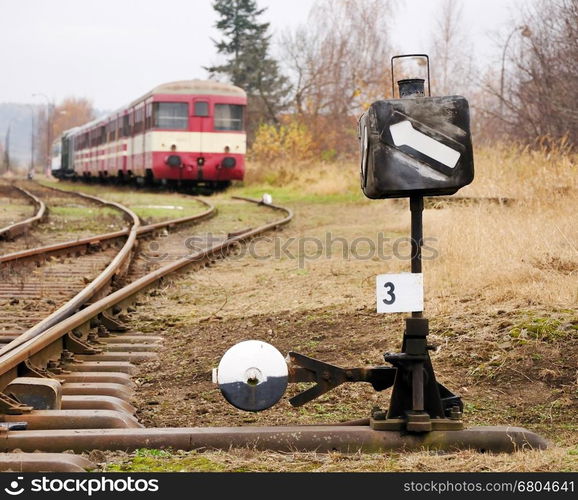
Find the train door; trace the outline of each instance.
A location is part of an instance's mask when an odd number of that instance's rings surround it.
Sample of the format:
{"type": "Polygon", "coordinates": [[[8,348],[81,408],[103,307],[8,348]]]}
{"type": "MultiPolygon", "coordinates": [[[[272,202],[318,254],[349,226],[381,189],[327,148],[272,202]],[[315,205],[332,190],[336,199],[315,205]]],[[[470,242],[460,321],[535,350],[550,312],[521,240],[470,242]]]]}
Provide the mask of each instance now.
{"type": "Polygon", "coordinates": [[[132,175],[136,175],[135,171],[134,160],[134,110],[132,107],[128,112],[128,125],[127,132],[128,130],[127,139],[127,168],[128,172],[132,175]]]}
{"type": "Polygon", "coordinates": [[[197,180],[203,180],[204,177],[203,172],[207,142],[207,134],[210,130],[210,122],[209,124],[210,114],[209,101],[205,98],[195,98],[193,101],[193,113],[192,122],[193,126],[191,136],[197,139],[194,141],[197,149],[193,150],[198,153],[197,160],[197,180]]]}
{"type": "Polygon", "coordinates": [[[134,169],[134,174],[139,177],[144,177],[145,172],[144,167],[144,124],[145,112],[144,103],[140,103],[135,109],[134,116],[133,153],[134,169]]]}
{"type": "Polygon", "coordinates": [[[153,124],[153,109],[152,98],[149,98],[145,105],[144,132],[143,146],[144,150],[143,157],[144,155],[144,168],[147,175],[154,175],[153,166],[153,157],[152,134],[151,132],[153,124]]]}
{"type": "Polygon", "coordinates": [[[197,132],[198,134],[197,148],[199,153],[204,153],[206,136],[204,138],[204,134],[209,131],[209,103],[207,98],[195,98],[193,101],[193,130],[197,132]]]}
{"type": "Polygon", "coordinates": [[[130,139],[130,134],[129,111],[124,111],[126,112],[122,115],[121,136],[122,137],[121,144],[122,170],[125,177],[129,175],[128,173],[130,169],[128,162],[128,146],[130,139]]]}

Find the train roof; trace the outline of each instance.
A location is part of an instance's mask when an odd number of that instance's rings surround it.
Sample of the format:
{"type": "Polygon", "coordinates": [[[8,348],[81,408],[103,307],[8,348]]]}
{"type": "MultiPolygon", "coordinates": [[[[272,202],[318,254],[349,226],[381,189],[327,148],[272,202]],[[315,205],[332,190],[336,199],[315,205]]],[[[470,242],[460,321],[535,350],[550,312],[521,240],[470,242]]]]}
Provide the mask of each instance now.
{"type": "Polygon", "coordinates": [[[192,80],[184,80],[160,84],[144,95],[133,101],[130,104],[98,118],[87,123],[66,131],[64,133],[79,132],[91,128],[96,125],[107,121],[113,115],[115,115],[130,107],[147,99],[155,94],[176,95],[181,94],[214,95],[219,95],[239,97],[246,97],[246,92],[239,87],[229,84],[211,80],[203,80],[196,79],[192,80]]]}
{"type": "Polygon", "coordinates": [[[246,97],[245,91],[239,87],[233,85],[211,80],[183,80],[162,84],[156,87],[144,97],[147,97],[153,94],[190,94],[219,95],[246,97]]]}

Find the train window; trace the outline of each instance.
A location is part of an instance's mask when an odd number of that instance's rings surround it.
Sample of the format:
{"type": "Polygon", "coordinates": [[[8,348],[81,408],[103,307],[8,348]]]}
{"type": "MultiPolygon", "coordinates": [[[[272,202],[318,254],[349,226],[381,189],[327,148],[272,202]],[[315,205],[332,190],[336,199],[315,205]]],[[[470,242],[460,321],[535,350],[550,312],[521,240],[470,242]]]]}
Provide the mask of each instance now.
{"type": "Polygon", "coordinates": [[[194,104],[194,115],[200,117],[205,117],[209,116],[209,111],[208,102],[206,101],[196,101],[194,104]]]}
{"type": "Polygon", "coordinates": [[[108,129],[108,141],[112,143],[115,139],[116,127],[116,120],[114,120],[109,123],[107,127],[108,129]]]}
{"type": "Polygon", "coordinates": [[[127,137],[130,136],[130,130],[129,115],[127,114],[123,116],[123,137],[127,137]]]}
{"type": "Polygon", "coordinates": [[[148,130],[152,128],[152,103],[148,103],[146,106],[145,126],[145,130],[148,130]]]}
{"type": "Polygon", "coordinates": [[[214,125],[215,130],[243,130],[243,106],[239,105],[223,104],[215,104],[214,125]]]}
{"type": "Polygon", "coordinates": [[[135,117],[134,134],[138,134],[142,133],[144,126],[144,109],[145,108],[141,107],[135,110],[135,117]]]}
{"type": "Polygon", "coordinates": [[[153,122],[155,128],[166,129],[179,129],[183,130],[188,128],[188,103],[168,102],[155,102],[153,105],[153,122]]]}
{"type": "Polygon", "coordinates": [[[100,145],[104,143],[106,143],[106,128],[105,126],[101,126],[99,129],[98,140],[97,138],[98,142],[97,144],[100,145]]]}

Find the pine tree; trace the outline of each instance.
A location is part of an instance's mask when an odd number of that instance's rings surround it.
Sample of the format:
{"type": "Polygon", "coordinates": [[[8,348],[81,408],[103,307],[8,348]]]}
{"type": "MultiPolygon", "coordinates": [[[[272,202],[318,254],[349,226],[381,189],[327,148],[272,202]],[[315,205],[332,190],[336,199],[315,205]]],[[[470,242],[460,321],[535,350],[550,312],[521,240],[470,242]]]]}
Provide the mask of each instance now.
{"type": "MultiPolygon", "coordinates": [[[[227,56],[227,61],[222,65],[205,68],[212,75],[225,75],[231,83],[244,89],[249,97],[249,119],[254,118],[254,122],[264,121],[277,122],[277,115],[286,105],[285,101],[290,89],[287,78],[281,74],[277,61],[268,55],[271,37],[268,33],[270,23],[261,23],[257,20],[267,9],[259,9],[255,0],[215,0],[213,7],[220,17],[215,26],[225,35],[222,41],[214,41],[219,53],[227,56]]],[[[258,124],[253,122],[251,129],[258,124]]]]}

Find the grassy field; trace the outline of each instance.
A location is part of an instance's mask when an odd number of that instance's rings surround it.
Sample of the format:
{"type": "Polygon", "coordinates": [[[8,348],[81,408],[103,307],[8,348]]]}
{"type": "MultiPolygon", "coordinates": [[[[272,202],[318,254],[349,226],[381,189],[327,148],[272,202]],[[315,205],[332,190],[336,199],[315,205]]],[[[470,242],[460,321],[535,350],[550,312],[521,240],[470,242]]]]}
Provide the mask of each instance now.
{"type": "Polygon", "coordinates": [[[208,208],[190,196],[167,192],[156,192],[148,190],[136,190],[129,187],[118,187],[107,185],[90,184],[67,182],[43,179],[39,182],[45,185],[71,191],[79,191],[123,204],[129,207],[146,223],[150,223],[190,216],[204,211],[208,208]]]}
{"type": "MultiPolygon", "coordinates": [[[[510,204],[481,201],[446,205],[425,211],[425,237],[432,237],[435,257],[425,261],[426,313],[431,319],[431,342],[439,347],[432,357],[439,380],[465,398],[467,425],[519,425],[541,433],[553,443],[548,450],[499,455],[461,451],[439,454],[427,451],[379,455],[357,454],[269,453],[243,449],[224,451],[180,452],[176,450],[141,450],[132,454],[94,454],[101,470],[331,471],[578,471],[578,316],[577,312],[578,230],[575,213],[578,200],[576,158],[556,152],[544,153],[501,147],[476,153],[476,181],[458,194],[467,197],[508,197],[510,204]]],[[[375,314],[374,275],[409,270],[406,248],[400,245],[398,255],[392,250],[395,239],[409,235],[409,216],[405,200],[369,201],[358,192],[356,164],[262,166],[249,163],[246,183],[211,198],[217,205],[230,195],[261,196],[265,191],[295,211],[295,221],[274,236],[289,249],[289,254],[274,256],[275,239],[258,243],[257,254],[273,256],[263,259],[249,253],[217,263],[215,267],[180,276],[160,290],[145,297],[132,326],[140,331],[166,335],[159,361],[142,364],[138,378],[140,388],[135,402],[140,420],[148,426],[259,425],[328,422],[366,417],[374,404],[387,405],[388,394],[379,394],[361,384],[346,385],[299,409],[292,409],[286,401],[260,414],[245,414],[229,406],[210,382],[209,372],[229,346],[248,338],[266,339],[284,353],[291,349],[342,366],[381,365],[383,351],[399,349],[403,315],[379,315],[375,314]],[[393,240],[384,246],[385,257],[366,254],[380,231],[393,240]],[[311,239],[326,241],[327,234],[341,242],[318,255],[311,239]],[[360,241],[357,257],[342,247],[360,241]]]]}

